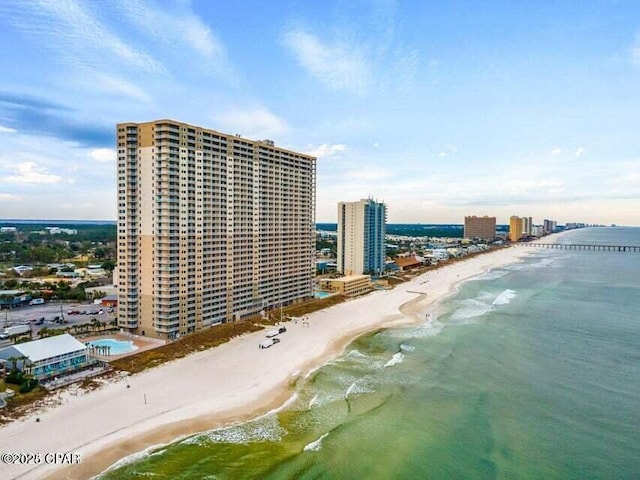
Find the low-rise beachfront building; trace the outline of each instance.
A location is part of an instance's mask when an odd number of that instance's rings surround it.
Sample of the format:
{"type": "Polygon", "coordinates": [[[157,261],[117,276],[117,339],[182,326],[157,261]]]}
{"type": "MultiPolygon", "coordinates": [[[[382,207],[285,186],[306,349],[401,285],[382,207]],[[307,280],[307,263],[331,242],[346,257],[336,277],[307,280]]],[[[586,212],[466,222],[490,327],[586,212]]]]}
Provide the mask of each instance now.
{"type": "Polygon", "coordinates": [[[69,334],[64,334],[10,346],[0,351],[0,358],[8,361],[11,367],[32,375],[40,381],[72,373],[91,365],[94,361],[89,354],[89,348],[69,334]]]}
{"type": "Polygon", "coordinates": [[[414,256],[410,257],[399,257],[394,260],[396,264],[401,271],[404,271],[419,267],[424,263],[418,259],[414,256]]]}
{"type": "Polygon", "coordinates": [[[353,296],[362,294],[371,291],[373,288],[370,275],[353,275],[341,277],[333,279],[323,279],[319,281],[319,286],[322,290],[341,294],[347,296],[353,296]]]}
{"type": "Polygon", "coordinates": [[[443,249],[433,249],[430,254],[430,257],[438,261],[448,260],[450,256],[450,255],[447,249],[441,248],[443,249]]]}

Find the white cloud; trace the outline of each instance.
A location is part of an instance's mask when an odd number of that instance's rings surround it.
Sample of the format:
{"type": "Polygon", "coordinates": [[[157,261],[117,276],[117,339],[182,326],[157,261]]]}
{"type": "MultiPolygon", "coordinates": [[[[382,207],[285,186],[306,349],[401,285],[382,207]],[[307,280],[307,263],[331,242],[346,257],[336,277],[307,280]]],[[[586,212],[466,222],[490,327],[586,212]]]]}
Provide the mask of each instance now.
{"type": "Polygon", "coordinates": [[[10,1],[2,2],[0,9],[7,18],[11,18],[15,25],[28,35],[45,37],[44,44],[48,45],[52,50],[65,58],[66,63],[77,66],[92,67],[108,65],[115,61],[129,67],[152,73],[162,73],[166,70],[161,63],[150,55],[128,43],[109,28],[101,19],[106,12],[99,11],[102,2],[81,2],[70,0],[30,2],[10,1]],[[16,9],[25,10],[24,15],[15,15],[16,9]],[[94,12],[92,8],[99,9],[94,12]]]}
{"type": "Polygon", "coordinates": [[[97,148],[93,149],[89,152],[89,157],[98,162],[116,162],[116,150],[109,148],[97,148]]]}
{"type": "Polygon", "coordinates": [[[379,148],[380,145],[379,142],[374,142],[373,145],[374,148],[379,148]]]}
{"type": "Polygon", "coordinates": [[[132,0],[124,0],[117,3],[126,18],[138,28],[167,43],[182,42],[202,55],[210,58],[224,56],[224,48],[208,26],[194,13],[189,3],[175,4],[171,3],[161,6],[148,1],[132,0]]]}
{"type": "Polygon", "coordinates": [[[269,138],[286,133],[290,129],[286,121],[272,113],[263,107],[257,107],[251,110],[244,110],[236,109],[215,117],[216,121],[221,123],[223,131],[233,132],[254,139],[262,139],[269,138]]]}
{"type": "Polygon", "coordinates": [[[207,74],[211,72],[233,84],[238,75],[228,61],[225,47],[212,30],[195,12],[190,2],[170,2],[166,4],[160,5],[152,1],[132,0],[119,0],[116,4],[126,20],[139,31],[151,37],[163,50],[163,58],[168,58],[168,64],[172,60],[183,68],[189,65],[195,70],[207,74]]]}
{"type": "Polygon", "coordinates": [[[15,133],[18,131],[12,128],[6,127],[5,127],[1,125],[0,126],[0,133],[15,133]]]}
{"type": "Polygon", "coordinates": [[[586,149],[582,147],[578,147],[575,152],[575,157],[580,157],[586,150],[586,149]]]}
{"type": "Polygon", "coordinates": [[[0,201],[7,202],[12,202],[20,200],[20,196],[13,194],[4,193],[0,193],[0,201]]]}
{"type": "Polygon", "coordinates": [[[562,152],[562,150],[560,148],[556,147],[552,149],[550,153],[554,156],[560,155],[562,152]]]}
{"type": "Polygon", "coordinates": [[[318,146],[309,146],[306,151],[307,154],[319,158],[328,158],[342,152],[346,149],[346,144],[323,144],[318,146]]]}
{"type": "Polygon", "coordinates": [[[122,78],[95,71],[92,80],[88,86],[93,89],[98,88],[104,92],[124,96],[129,98],[147,103],[151,103],[152,101],[151,97],[142,89],[136,85],[122,78]]]}
{"type": "Polygon", "coordinates": [[[338,90],[348,90],[360,93],[366,91],[370,82],[371,74],[369,65],[362,50],[354,45],[350,45],[345,40],[332,43],[324,43],[314,35],[301,30],[291,30],[284,35],[284,44],[294,55],[302,66],[312,75],[331,88],[338,90]]]}
{"type": "Polygon", "coordinates": [[[29,161],[21,163],[16,166],[17,175],[8,175],[4,178],[5,182],[23,184],[55,184],[59,183],[63,180],[62,176],[50,174],[45,171],[34,162],[29,161]]]}

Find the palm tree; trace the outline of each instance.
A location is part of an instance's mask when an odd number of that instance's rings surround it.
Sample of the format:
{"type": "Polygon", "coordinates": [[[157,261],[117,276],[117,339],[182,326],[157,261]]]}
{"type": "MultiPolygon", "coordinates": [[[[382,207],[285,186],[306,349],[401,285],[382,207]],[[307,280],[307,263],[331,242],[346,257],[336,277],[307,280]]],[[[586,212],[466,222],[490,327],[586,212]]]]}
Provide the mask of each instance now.
{"type": "Polygon", "coordinates": [[[12,369],[10,370],[15,371],[17,368],[17,362],[19,359],[19,357],[13,356],[8,359],[11,363],[12,365],[12,369]]]}
{"type": "Polygon", "coordinates": [[[22,361],[22,367],[21,369],[24,373],[26,369],[27,368],[26,364],[26,360],[30,360],[28,359],[30,358],[24,355],[20,355],[17,359],[18,361],[22,361]]]}

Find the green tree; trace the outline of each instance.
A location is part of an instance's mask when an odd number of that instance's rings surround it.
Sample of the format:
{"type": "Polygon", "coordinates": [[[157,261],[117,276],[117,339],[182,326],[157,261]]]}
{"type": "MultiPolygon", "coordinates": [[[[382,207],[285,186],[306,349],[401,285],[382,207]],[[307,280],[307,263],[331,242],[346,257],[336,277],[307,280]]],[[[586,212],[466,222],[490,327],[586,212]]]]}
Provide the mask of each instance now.
{"type": "Polygon", "coordinates": [[[116,264],[114,260],[110,260],[110,259],[104,261],[101,266],[104,270],[111,272],[115,269],[116,264]]]}

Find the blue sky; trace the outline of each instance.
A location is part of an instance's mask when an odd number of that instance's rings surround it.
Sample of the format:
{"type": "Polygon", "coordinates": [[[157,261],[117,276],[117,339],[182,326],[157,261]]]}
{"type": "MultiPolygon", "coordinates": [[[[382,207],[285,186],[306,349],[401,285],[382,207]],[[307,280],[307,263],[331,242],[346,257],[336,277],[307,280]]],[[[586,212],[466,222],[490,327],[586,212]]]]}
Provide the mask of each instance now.
{"type": "Polygon", "coordinates": [[[115,122],[170,118],[256,139],[268,138],[285,147],[318,155],[317,221],[335,222],[337,202],[372,197],[387,202],[390,222],[462,223],[465,215],[494,215],[501,224],[511,215],[532,216],[537,224],[547,217],[563,222],[640,224],[640,2],[628,0],[514,2],[510,1],[255,1],[61,0],[41,1],[3,0],[0,4],[0,218],[116,219],[115,122]]]}

